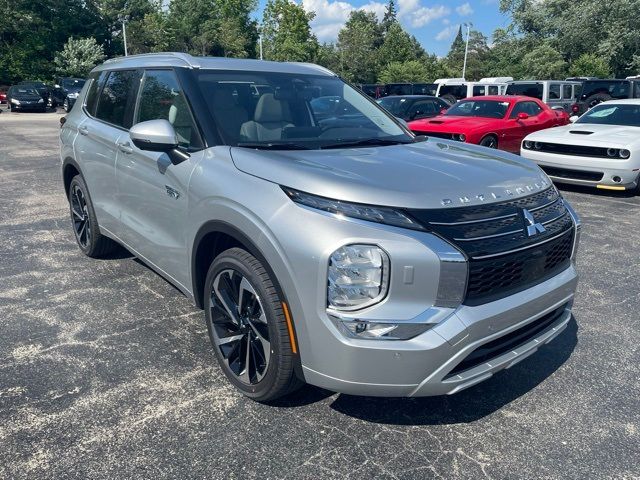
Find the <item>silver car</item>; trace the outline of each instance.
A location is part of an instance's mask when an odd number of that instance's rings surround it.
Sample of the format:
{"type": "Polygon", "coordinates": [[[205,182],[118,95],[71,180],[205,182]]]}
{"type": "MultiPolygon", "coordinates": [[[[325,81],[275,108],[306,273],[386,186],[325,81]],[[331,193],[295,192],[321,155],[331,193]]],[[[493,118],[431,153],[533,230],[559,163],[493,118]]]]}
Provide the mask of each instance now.
{"type": "Polygon", "coordinates": [[[387,396],[418,396],[451,394],[471,386],[524,359],[561,332],[569,322],[577,279],[574,263],[580,229],[579,219],[538,166],[511,154],[441,139],[416,137],[369,98],[327,70],[316,65],[232,59],[196,58],[182,54],[156,54],[113,59],[94,69],[60,131],[64,187],[69,200],[73,228],[80,249],[90,257],[101,257],[120,243],[183,292],[203,309],[215,355],[229,381],[250,398],[265,402],[286,394],[305,382],[348,394],[387,396]],[[323,108],[323,97],[329,97],[332,109],[323,108]]]}

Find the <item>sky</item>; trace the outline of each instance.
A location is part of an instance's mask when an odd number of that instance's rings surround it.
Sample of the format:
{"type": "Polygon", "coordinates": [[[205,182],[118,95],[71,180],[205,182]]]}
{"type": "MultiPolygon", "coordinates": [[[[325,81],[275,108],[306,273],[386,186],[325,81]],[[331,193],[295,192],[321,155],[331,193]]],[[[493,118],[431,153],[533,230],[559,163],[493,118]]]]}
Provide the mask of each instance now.
{"type": "MultiPolygon", "coordinates": [[[[472,22],[472,28],[481,31],[491,40],[492,33],[498,27],[506,27],[510,20],[499,12],[499,0],[456,0],[452,1],[440,0],[396,0],[399,21],[407,31],[419,40],[428,53],[434,53],[439,56],[446,55],[461,23],[472,22]]],[[[305,9],[316,12],[316,16],[310,26],[320,42],[335,41],[339,31],[344,24],[352,10],[361,9],[375,12],[381,20],[388,0],[296,0],[304,5],[305,9]]],[[[261,0],[257,15],[260,19],[266,0],[261,0]]]]}

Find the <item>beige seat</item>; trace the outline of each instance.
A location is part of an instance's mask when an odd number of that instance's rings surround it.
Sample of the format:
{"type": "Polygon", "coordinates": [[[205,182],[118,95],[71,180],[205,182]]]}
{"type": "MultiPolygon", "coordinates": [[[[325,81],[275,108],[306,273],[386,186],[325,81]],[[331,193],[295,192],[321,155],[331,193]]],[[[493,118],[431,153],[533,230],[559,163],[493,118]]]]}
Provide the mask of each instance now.
{"type": "Polygon", "coordinates": [[[291,122],[291,116],[288,104],[283,101],[275,99],[273,93],[266,93],[260,97],[255,110],[254,119],[243,124],[240,131],[241,141],[255,141],[259,142],[281,140],[283,129],[294,126],[291,122]]]}

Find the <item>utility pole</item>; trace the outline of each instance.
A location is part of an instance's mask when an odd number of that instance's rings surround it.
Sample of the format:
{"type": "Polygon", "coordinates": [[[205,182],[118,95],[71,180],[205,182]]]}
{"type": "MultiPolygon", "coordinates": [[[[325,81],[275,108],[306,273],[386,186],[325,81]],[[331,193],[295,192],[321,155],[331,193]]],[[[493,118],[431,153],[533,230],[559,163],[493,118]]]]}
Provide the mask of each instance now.
{"type": "Polygon", "coordinates": [[[467,36],[465,48],[465,52],[464,59],[462,75],[463,78],[466,79],[466,70],[468,51],[469,42],[470,34],[470,29],[472,25],[471,23],[465,23],[462,25],[466,26],[467,30],[467,36]]]}
{"type": "Polygon", "coordinates": [[[259,56],[260,60],[263,60],[263,46],[262,37],[262,33],[260,33],[259,36],[259,56]]]}
{"type": "Polygon", "coordinates": [[[118,18],[118,21],[122,23],[123,40],[124,46],[124,52],[125,56],[128,56],[127,42],[126,33],[126,24],[128,21],[130,17],[129,15],[122,16],[121,14],[118,18]]]}

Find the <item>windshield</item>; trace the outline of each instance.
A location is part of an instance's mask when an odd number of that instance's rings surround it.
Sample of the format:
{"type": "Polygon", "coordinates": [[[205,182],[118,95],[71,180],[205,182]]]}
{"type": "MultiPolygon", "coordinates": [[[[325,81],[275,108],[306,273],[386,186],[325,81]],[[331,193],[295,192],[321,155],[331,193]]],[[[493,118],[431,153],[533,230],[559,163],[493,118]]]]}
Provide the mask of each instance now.
{"type": "Polygon", "coordinates": [[[29,87],[21,87],[16,89],[14,94],[33,95],[39,95],[37,91],[33,88],[29,87]]]}
{"type": "Polygon", "coordinates": [[[225,71],[201,70],[198,74],[199,85],[211,113],[216,123],[224,144],[254,148],[286,148],[307,149],[332,148],[362,142],[371,145],[376,143],[385,144],[413,142],[413,138],[404,131],[393,118],[362,93],[333,76],[311,75],[269,72],[225,71]]]}
{"type": "Polygon", "coordinates": [[[384,108],[395,116],[402,116],[407,109],[411,102],[408,98],[394,97],[386,97],[377,101],[384,108]]]}
{"type": "Polygon", "coordinates": [[[495,118],[500,119],[505,117],[509,106],[509,102],[486,100],[467,100],[465,101],[461,101],[455,104],[446,111],[445,116],[456,116],[479,117],[495,118]]]}
{"type": "Polygon", "coordinates": [[[85,80],[81,79],[63,79],[61,84],[63,88],[68,89],[80,89],[84,86],[85,80]]]}
{"type": "Polygon", "coordinates": [[[626,126],[640,127],[640,105],[623,104],[613,105],[601,104],[591,109],[576,121],[576,123],[585,124],[619,125],[626,126]]]}

